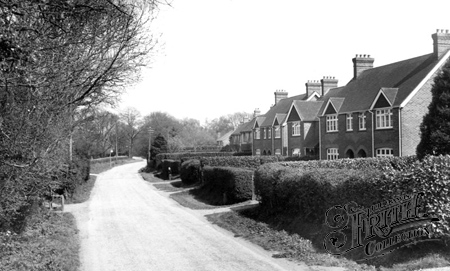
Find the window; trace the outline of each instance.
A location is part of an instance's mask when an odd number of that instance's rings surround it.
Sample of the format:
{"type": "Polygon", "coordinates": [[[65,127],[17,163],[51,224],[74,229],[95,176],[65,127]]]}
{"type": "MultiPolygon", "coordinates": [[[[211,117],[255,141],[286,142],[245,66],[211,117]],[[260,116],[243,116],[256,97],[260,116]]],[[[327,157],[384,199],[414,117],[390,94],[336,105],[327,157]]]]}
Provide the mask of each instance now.
{"type": "Polygon", "coordinates": [[[300,122],[293,122],[292,125],[292,135],[295,136],[300,136],[300,122]]]}
{"type": "Polygon", "coordinates": [[[294,148],[296,149],[292,149],[292,156],[300,156],[300,149],[298,148],[294,148]]]}
{"type": "Polygon", "coordinates": [[[272,131],[270,127],[268,128],[267,129],[267,135],[268,137],[266,138],[271,139],[271,137],[272,131]]]}
{"type": "Polygon", "coordinates": [[[255,155],[260,155],[261,153],[260,149],[256,149],[255,151],[255,155]]]}
{"type": "Polygon", "coordinates": [[[382,109],[380,110],[376,110],[376,128],[392,128],[393,126],[392,110],[390,109],[382,109]]]}
{"type": "Polygon", "coordinates": [[[379,157],[392,157],[393,155],[393,149],[391,148],[380,148],[376,150],[376,156],[379,157]]]}
{"type": "Polygon", "coordinates": [[[275,155],[281,155],[281,149],[276,149],[275,151],[275,155]]]}
{"type": "Polygon", "coordinates": [[[338,131],[338,116],[336,115],[330,115],[326,116],[326,131],[329,132],[333,132],[338,131]]]}
{"type": "Polygon", "coordinates": [[[265,139],[266,137],[266,129],[262,128],[263,136],[262,134],[262,139],[265,139]]]}
{"type": "Polygon", "coordinates": [[[348,131],[352,131],[353,129],[353,118],[352,114],[347,114],[346,117],[346,130],[348,131]]]}
{"type": "Polygon", "coordinates": [[[328,148],[327,151],[327,160],[334,160],[339,158],[338,148],[328,148]]]}
{"type": "Polygon", "coordinates": [[[281,133],[280,126],[276,126],[274,127],[275,129],[275,138],[280,138],[281,137],[281,133]]]}
{"type": "Polygon", "coordinates": [[[255,130],[255,139],[260,139],[260,130],[261,129],[257,128],[255,130]]]}
{"type": "Polygon", "coordinates": [[[359,119],[359,130],[366,130],[366,117],[364,112],[362,113],[360,113],[358,117],[359,119]]]}

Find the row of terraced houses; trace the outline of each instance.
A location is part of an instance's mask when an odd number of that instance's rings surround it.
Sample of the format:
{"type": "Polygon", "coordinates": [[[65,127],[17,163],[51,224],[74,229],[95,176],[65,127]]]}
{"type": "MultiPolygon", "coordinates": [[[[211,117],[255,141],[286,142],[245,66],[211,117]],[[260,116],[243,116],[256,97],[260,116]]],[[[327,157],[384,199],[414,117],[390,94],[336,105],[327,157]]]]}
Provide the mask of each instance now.
{"type": "Polygon", "coordinates": [[[353,63],[354,76],[347,85],[338,88],[338,80],[328,75],[320,80],[306,82],[306,93],[290,97],[286,91],[275,91],[275,104],[264,114],[260,114],[259,110],[255,110],[253,118],[242,123],[230,136],[230,145],[240,151],[260,155],[311,156],[321,159],[391,156],[402,156],[413,155],[420,140],[420,125],[431,101],[431,88],[434,79],[450,56],[450,32],[438,29],[432,36],[433,42],[433,53],[374,68],[374,59],[369,55],[357,55],[352,59],[353,63]]]}

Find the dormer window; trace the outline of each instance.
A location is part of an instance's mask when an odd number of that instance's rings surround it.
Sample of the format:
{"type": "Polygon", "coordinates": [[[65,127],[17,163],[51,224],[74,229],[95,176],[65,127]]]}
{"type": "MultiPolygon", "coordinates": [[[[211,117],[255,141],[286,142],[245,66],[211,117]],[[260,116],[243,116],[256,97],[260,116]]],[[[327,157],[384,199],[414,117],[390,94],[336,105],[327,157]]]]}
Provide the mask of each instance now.
{"type": "Polygon", "coordinates": [[[379,109],[381,110],[376,110],[376,128],[379,129],[393,128],[393,118],[392,116],[393,114],[391,109],[379,109]]]}
{"type": "Polygon", "coordinates": [[[295,136],[300,136],[300,122],[293,122],[292,125],[292,135],[295,136]]]}
{"type": "Polygon", "coordinates": [[[255,137],[253,138],[257,139],[260,139],[260,130],[261,129],[257,128],[255,130],[255,137]]]}
{"type": "Polygon", "coordinates": [[[274,127],[275,131],[275,138],[281,138],[281,133],[280,126],[276,126],[274,127]]]}
{"type": "Polygon", "coordinates": [[[333,115],[327,115],[326,118],[326,132],[337,132],[338,130],[338,118],[337,114],[333,115]]]}

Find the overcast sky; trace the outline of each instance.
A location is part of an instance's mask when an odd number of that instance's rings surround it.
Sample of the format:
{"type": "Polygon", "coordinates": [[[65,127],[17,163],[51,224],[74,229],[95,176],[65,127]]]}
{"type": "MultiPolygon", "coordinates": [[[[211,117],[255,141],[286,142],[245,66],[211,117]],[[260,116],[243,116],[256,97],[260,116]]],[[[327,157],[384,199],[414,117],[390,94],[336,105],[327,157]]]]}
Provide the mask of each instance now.
{"type": "Polygon", "coordinates": [[[319,80],[325,76],[335,76],[339,81],[339,86],[345,85],[353,75],[352,58],[357,54],[370,54],[375,60],[374,66],[379,66],[430,53],[434,50],[431,35],[438,29],[450,29],[450,0],[413,1],[383,0],[372,1],[334,0],[316,0],[312,1],[288,0],[172,0],[172,7],[162,7],[152,29],[153,34],[160,35],[158,53],[153,56],[151,67],[142,71],[142,81],[129,88],[122,98],[121,108],[129,106],[137,108],[143,116],[155,111],[166,112],[180,119],[194,118],[203,122],[231,113],[244,111],[251,113],[258,107],[264,114],[274,102],[274,92],[279,89],[285,90],[292,96],[304,93],[306,80],[319,80]]]}

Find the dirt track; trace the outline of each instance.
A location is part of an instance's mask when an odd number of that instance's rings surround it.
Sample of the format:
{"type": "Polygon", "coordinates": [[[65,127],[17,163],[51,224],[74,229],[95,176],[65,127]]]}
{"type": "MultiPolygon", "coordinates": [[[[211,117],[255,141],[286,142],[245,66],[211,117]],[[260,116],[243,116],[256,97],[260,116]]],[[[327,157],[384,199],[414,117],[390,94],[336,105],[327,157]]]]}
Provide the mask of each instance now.
{"type": "Polygon", "coordinates": [[[99,175],[90,200],[86,203],[78,205],[68,205],[67,210],[74,213],[80,230],[81,242],[81,254],[82,270],[121,270],[157,270],[162,271],[171,270],[309,270],[307,266],[299,266],[281,259],[271,258],[269,253],[246,242],[233,237],[230,233],[208,223],[202,216],[179,205],[159,192],[150,184],[142,180],[136,171],[145,164],[141,162],[120,166],[99,175]]]}

